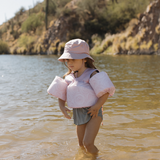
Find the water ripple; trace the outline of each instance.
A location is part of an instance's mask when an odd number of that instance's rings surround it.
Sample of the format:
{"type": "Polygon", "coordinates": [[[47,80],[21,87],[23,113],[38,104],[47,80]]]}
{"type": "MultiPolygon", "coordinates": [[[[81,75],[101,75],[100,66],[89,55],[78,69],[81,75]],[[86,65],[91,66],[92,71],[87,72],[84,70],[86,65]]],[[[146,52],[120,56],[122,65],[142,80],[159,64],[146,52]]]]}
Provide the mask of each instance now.
{"type": "Polygon", "coordinates": [[[105,160],[121,159],[126,160],[134,160],[159,159],[160,155],[160,102],[159,98],[160,92],[160,56],[102,56],[94,57],[98,69],[106,71],[116,87],[116,92],[114,96],[109,98],[104,105],[104,120],[96,140],[96,144],[100,151],[98,157],[93,157],[82,150],[78,146],[75,128],[73,124],[73,120],[69,120],[65,119],[58,106],[57,99],[47,94],[46,90],[56,75],[61,76],[67,71],[66,67],[58,61],[56,56],[27,56],[1,55],[0,58],[0,142],[0,158],[10,160],[14,159],[21,160],[69,160],[71,159],[78,160],[84,159],[105,160]]]}

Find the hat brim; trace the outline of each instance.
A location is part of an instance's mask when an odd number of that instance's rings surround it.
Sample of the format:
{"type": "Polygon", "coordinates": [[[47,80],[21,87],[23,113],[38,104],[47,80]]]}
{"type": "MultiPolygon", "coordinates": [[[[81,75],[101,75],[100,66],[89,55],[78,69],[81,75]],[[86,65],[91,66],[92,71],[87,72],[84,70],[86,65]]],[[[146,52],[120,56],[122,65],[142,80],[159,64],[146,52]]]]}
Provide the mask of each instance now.
{"type": "Polygon", "coordinates": [[[65,59],[79,59],[90,58],[94,63],[94,60],[91,56],[86,53],[80,53],[78,54],[65,52],[65,53],[62,54],[58,59],[59,61],[64,62],[65,59]]]}

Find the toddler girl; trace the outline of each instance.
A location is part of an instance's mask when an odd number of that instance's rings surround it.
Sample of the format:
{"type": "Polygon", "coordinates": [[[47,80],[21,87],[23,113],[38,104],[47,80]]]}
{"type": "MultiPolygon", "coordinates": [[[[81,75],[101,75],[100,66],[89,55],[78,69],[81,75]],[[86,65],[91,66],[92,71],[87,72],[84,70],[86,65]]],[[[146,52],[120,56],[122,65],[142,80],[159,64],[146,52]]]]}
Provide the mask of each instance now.
{"type": "Polygon", "coordinates": [[[67,112],[70,111],[66,106],[65,108],[65,102],[67,102],[68,107],[73,109],[73,114],[74,124],[77,125],[77,135],[79,143],[79,146],[84,146],[87,150],[89,152],[93,154],[98,152],[98,148],[94,145],[94,141],[97,135],[101,123],[103,118],[102,111],[102,106],[106,101],[108,97],[113,95],[115,91],[115,87],[109,78],[106,72],[99,72],[93,64],[94,60],[89,54],[89,47],[87,43],[83,40],[79,39],[73,39],[65,44],[64,53],[60,56],[59,61],[67,63],[68,71],[64,76],[63,79],[57,76],[55,78],[47,90],[49,94],[58,98],[59,106],[62,112],[66,118],[71,119],[67,112]]]}

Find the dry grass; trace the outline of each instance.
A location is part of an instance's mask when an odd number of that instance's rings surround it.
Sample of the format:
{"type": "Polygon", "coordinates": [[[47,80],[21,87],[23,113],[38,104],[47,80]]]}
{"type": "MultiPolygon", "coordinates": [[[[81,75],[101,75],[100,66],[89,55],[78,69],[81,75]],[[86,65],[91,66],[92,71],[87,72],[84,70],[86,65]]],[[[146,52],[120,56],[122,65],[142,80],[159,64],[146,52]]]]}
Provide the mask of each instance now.
{"type": "Polygon", "coordinates": [[[155,29],[156,33],[159,34],[160,34],[160,25],[157,25],[155,29]]]}
{"type": "Polygon", "coordinates": [[[159,47],[159,44],[157,42],[155,45],[154,43],[154,47],[153,45],[155,51],[157,51],[159,47]]]}
{"type": "Polygon", "coordinates": [[[145,49],[149,50],[152,46],[152,42],[153,43],[151,39],[148,43],[145,41],[142,42],[140,46],[141,51],[142,50],[147,50],[145,49]]]}
{"type": "Polygon", "coordinates": [[[19,47],[24,47],[27,51],[29,47],[29,46],[34,43],[35,43],[36,39],[35,37],[27,35],[28,34],[22,34],[18,40],[18,43],[19,47]]]}

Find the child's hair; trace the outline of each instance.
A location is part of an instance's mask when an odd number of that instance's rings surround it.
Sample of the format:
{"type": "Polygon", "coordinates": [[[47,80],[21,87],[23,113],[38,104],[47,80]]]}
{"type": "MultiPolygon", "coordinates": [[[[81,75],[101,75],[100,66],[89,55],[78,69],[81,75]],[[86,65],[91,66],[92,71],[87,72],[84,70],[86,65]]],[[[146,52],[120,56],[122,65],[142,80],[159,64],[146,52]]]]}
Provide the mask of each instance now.
{"type": "MultiPolygon", "coordinates": [[[[96,68],[93,63],[93,61],[89,58],[84,58],[86,59],[85,66],[87,68],[91,68],[96,69],[96,68]]],[[[68,68],[68,72],[64,74],[63,78],[66,78],[64,77],[68,75],[73,71],[69,68],[68,67],[64,61],[64,65],[68,68]]]]}

